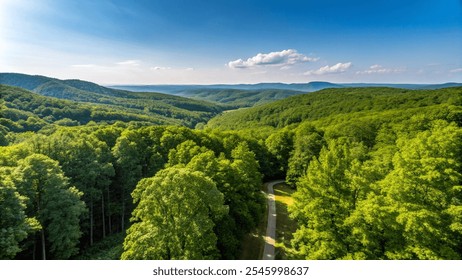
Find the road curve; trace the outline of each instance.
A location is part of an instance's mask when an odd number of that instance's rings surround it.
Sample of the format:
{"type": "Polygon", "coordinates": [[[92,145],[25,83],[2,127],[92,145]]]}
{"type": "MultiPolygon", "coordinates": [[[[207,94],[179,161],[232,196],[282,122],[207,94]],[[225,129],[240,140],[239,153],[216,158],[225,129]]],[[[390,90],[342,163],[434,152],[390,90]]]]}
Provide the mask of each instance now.
{"type": "Polygon", "coordinates": [[[273,185],[285,182],[284,180],[279,180],[277,181],[267,182],[267,190],[268,212],[268,217],[266,234],[264,240],[265,240],[265,244],[262,259],[265,260],[275,260],[275,251],[276,229],[276,208],[274,192],[273,185]]]}

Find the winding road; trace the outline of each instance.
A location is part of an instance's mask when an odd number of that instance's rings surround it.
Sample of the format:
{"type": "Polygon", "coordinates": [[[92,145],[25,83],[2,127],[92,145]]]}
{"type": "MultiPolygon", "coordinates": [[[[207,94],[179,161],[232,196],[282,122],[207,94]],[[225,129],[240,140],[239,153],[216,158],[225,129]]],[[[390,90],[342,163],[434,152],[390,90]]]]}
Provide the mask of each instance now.
{"type": "Polygon", "coordinates": [[[266,234],[264,240],[265,240],[265,244],[262,259],[265,260],[275,260],[275,251],[276,229],[276,206],[273,186],[277,184],[285,182],[284,180],[279,180],[277,181],[267,182],[267,190],[268,212],[268,217],[266,234]]]}

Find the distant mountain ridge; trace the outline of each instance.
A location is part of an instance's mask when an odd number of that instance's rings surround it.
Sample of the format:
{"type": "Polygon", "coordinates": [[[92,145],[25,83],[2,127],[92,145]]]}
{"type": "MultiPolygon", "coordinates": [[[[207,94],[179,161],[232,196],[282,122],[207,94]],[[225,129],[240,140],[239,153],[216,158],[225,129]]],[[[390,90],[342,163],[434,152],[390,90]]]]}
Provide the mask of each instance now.
{"type": "Polygon", "coordinates": [[[178,95],[184,95],[191,91],[203,90],[204,89],[222,90],[226,89],[241,90],[287,90],[305,92],[303,93],[316,91],[327,88],[339,88],[344,87],[343,85],[326,82],[316,81],[318,82],[285,84],[286,83],[268,83],[246,84],[225,84],[203,85],[107,85],[111,88],[142,92],[159,92],[178,95]]]}
{"type": "Polygon", "coordinates": [[[109,85],[110,88],[134,91],[139,92],[158,92],[177,95],[188,95],[188,92],[196,91],[206,89],[211,89],[220,90],[224,89],[245,90],[288,90],[304,92],[304,93],[317,91],[329,88],[345,88],[368,87],[384,87],[408,89],[438,89],[452,87],[458,87],[462,86],[462,83],[458,83],[452,82],[440,84],[403,84],[381,83],[334,83],[319,81],[314,81],[307,83],[293,83],[289,84],[281,83],[269,83],[247,84],[226,84],[204,85],[109,85]]]}

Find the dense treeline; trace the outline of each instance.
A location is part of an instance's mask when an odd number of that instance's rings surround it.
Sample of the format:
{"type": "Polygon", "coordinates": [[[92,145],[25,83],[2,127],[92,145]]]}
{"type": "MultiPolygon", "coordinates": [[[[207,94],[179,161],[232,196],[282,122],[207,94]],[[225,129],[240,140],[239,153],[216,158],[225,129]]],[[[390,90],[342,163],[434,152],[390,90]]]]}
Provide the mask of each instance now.
{"type": "Polygon", "coordinates": [[[204,133],[181,127],[149,126],[135,127],[120,123],[113,125],[98,125],[69,128],[60,128],[48,135],[36,134],[19,144],[0,148],[0,175],[2,179],[2,209],[9,214],[2,218],[2,228],[7,230],[0,244],[3,258],[39,258],[66,259],[109,235],[127,230],[123,257],[129,259],[142,259],[235,258],[239,255],[241,238],[254,228],[261,218],[264,202],[260,190],[262,178],[256,156],[249,148],[252,144],[237,134],[204,133]],[[145,251],[142,247],[151,245],[154,251],[145,251]],[[136,238],[143,232],[147,234],[146,239],[136,238]]]}

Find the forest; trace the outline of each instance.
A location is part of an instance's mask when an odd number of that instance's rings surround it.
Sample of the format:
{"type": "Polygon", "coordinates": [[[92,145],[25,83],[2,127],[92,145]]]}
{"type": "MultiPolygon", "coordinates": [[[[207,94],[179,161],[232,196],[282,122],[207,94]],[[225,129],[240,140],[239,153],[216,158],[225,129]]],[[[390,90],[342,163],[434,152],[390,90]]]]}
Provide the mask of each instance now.
{"type": "Polygon", "coordinates": [[[1,103],[0,120],[0,259],[240,259],[244,237],[255,229],[264,217],[266,202],[260,187],[264,181],[283,178],[294,191],[289,213],[296,229],[284,245],[287,259],[462,259],[462,87],[427,90],[381,88],[338,88],[297,95],[245,109],[226,111],[226,104],[176,97],[161,99],[163,95],[115,90],[98,86],[82,89],[82,81],[51,81],[62,85],[51,98],[37,88],[50,80],[22,79],[15,76],[17,82],[0,86],[1,103]],[[63,98],[68,86],[83,96],[99,96],[96,101],[77,97],[63,98]],[[169,109],[152,111],[145,106],[169,109]],[[135,104],[144,104],[145,108],[137,108],[135,104]]]}

